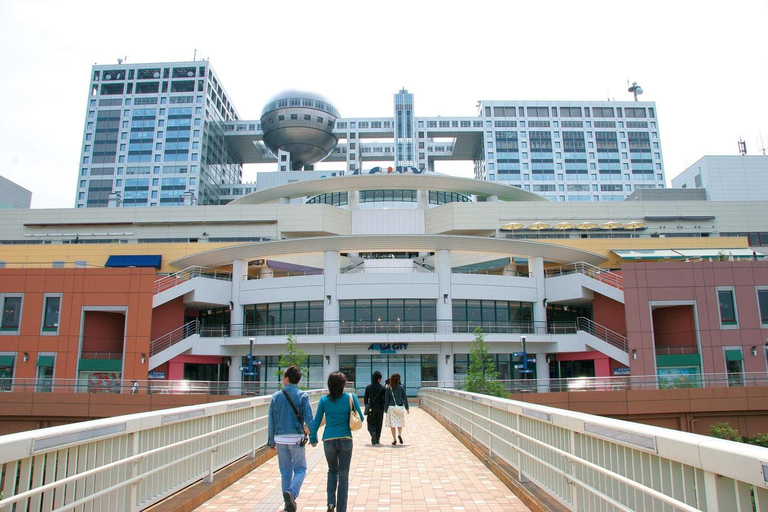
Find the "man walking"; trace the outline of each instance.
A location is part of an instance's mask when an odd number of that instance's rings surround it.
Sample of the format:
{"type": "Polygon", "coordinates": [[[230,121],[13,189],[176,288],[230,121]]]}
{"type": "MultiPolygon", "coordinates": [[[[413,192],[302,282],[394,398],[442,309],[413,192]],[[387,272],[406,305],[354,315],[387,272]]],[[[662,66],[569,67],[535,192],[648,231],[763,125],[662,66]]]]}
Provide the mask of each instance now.
{"type": "Polygon", "coordinates": [[[366,388],[364,398],[364,402],[368,416],[367,420],[368,424],[368,430],[371,436],[371,441],[374,446],[380,444],[380,439],[384,410],[384,388],[381,384],[382,375],[378,370],[373,372],[372,377],[372,382],[366,388]]]}
{"type": "Polygon", "coordinates": [[[295,366],[290,366],[284,371],[283,378],[284,389],[273,394],[270,404],[268,420],[268,445],[270,449],[277,450],[279,468],[281,475],[282,491],[285,504],[284,510],[288,512],[296,512],[296,503],[307,469],[305,450],[307,427],[314,419],[308,394],[299,390],[297,386],[301,379],[301,370],[295,366]]]}

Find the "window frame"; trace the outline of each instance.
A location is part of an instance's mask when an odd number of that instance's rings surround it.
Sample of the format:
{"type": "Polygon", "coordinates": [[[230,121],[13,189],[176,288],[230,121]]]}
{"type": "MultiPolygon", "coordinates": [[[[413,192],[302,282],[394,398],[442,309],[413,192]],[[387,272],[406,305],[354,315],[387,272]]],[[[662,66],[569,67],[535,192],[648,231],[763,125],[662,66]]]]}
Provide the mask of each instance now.
{"type": "Polygon", "coordinates": [[[0,335],[18,335],[20,332],[23,320],[24,298],[24,293],[0,293],[0,307],[2,307],[2,311],[0,311],[0,335]],[[17,327],[10,328],[4,326],[5,310],[5,306],[7,298],[19,298],[20,300],[19,304],[18,323],[17,327]]]}
{"type": "Polygon", "coordinates": [[[766,308],[768,311],[768,285],[757,285],[755,288],[756,294],[757,308],[760,325],[764,328],[768,328],[768,314],[764,320],[763,318],[761,308],[760,292],[766,292],[766,308]]]}
{"type": "Polygon", "coordinates": [[[60,327],[61,320],[62,298],[62,293],[45,293],[43,299],[43,304],[41,316],[40,334],[44,336],[58,336],[60,327]],[[58,298],[59,302],[56,322],[53,327],[46,327],[46,321],[48,300],[52,298],[58,298]]]}
{"type": "Polygon", "coordinates": [[[716,289],[716,295],[718,307],[718,315],[720,323],[720,330],[739,329],[738,312],[735,290],[734,286],[718,286],[716,289]],[[722,309],[720,301],[720,293],[729,292],[731,297],[734,321],[730,321],[726,322],[723,320],[722,309]]]}

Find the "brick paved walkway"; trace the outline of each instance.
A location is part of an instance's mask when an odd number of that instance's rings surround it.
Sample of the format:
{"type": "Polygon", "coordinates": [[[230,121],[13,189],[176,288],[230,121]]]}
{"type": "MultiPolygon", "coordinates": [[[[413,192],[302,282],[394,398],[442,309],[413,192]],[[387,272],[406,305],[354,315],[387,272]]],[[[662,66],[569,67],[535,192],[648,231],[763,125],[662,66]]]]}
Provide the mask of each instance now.
{"type": "MultiPolygon", "coordinates": [[[[494,511],[515,512],[528,510],[512,492],[449,432],[424,411],[412,407],[404,432],[405,445],[391,446],[391,435],[386,428],[382,435],[383,445],[372,447],[366,427],[354,434],[354,448],[350,476],[348,512],[429,511],[494,511]]],[[[198,508],[194,512],[274,512],[284,510],[276,456],[198,508]]],[[[326,481],[327,469],[321,443],[315,448],[307,446],[308,472],[298,502],[298,511],[326,511],[326,481]]]]}

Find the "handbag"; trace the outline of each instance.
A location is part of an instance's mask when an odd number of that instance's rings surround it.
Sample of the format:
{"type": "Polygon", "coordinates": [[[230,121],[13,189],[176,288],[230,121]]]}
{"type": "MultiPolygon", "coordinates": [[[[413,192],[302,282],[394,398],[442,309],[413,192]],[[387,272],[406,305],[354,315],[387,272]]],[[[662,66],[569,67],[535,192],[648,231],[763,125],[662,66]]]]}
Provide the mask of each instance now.
{"type": "Polygon", "coordinates": [[[282,392],[288,401],[296,416],[300,424],[303,429],[304,434],[299,444],[300,446],[304,447],[308,441],[309,435],[309,430],[305,424],[303,420],[301,415],[292,401],[289,395],[285,389],[283,389],[282,392]]]}
{"type": "Polygon", "coordinates": [[[392,388],[390,388],[391,393],[393,398],[394,405],[390,406],[388,410],[392,410],[392,414],[403,420],[405,416],[405,407],[402,405],[397,405],[396,399],[392,388]]]}
{"type": "Polygon", "coordinates": [[[362,428],[362,420],[357,410],[354,406],[352,394],[350,392],[349,397],[350,406],[350,410],[349,424],[350,430],[354,431],[358,430],[362,428]]]}

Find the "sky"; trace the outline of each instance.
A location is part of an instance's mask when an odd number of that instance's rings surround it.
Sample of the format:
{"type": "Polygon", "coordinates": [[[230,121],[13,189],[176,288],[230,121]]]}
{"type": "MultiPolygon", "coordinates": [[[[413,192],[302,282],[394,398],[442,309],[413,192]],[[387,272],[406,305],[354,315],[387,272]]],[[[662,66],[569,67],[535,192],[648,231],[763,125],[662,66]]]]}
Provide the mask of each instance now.
{"type": "MultiPolygon", "coordinates": [[[[766,64],[768,0],[708,1],[673,0],[636,2],[613,1],[454,1],[324,2],[168,1],[96,2],[86,1],[0,0],[0,174],[33,192],[32,208],[73,208],[92,64],[110,64],[125,56],[132,63],[192,60],[209,59],[243,119],[257,119],[269,97],[289,87],[324,94],[345,117],[392,116],[393,94],[403,87],[414,93],[416,116],[475,116],[478,100],[631,100],[626,81],[637,81],[645,91],[641,99],[656,102],[665,171],[668,181],[704,155],[737,154],[739,137],[746,141],[749,154],[759,154],[768,144],[768,68],[766,64]]],[[[438,162],[436,171],[472,178],[472,162],[438,162]]],[[[244,181],[254,181],[257,166],[246,166],[244,181]]]]}

